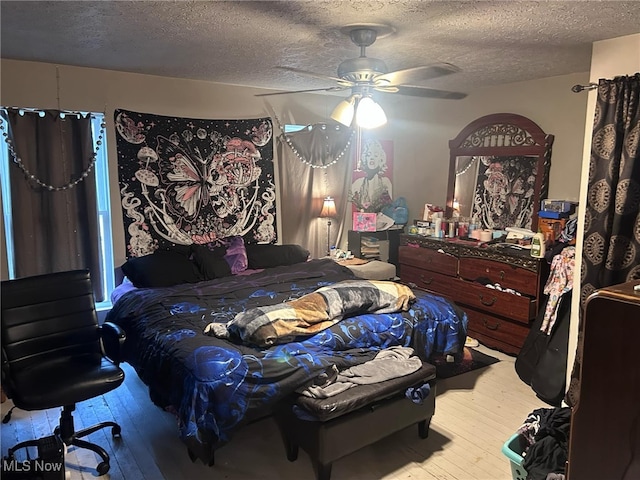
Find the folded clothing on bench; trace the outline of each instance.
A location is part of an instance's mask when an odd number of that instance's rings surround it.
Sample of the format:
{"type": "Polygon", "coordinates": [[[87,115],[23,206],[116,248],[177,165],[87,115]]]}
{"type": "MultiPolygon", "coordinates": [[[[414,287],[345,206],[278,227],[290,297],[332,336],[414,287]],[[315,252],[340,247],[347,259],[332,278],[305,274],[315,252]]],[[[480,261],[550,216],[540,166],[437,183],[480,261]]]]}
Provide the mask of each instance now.
{"type": "MultiPolygon", "coordinates": [[[[294,401],[295,406],[304,410],[312,418],[323,422],[343,415],[392,396],[404,396],[409,388],[419,387],[435,378],[436,374],[435,366],[423,362],[419,369],[407,375],[380,382],[368,384],[361,384],[346,390],[336,395],[325,398],[314,398],[300,394],[294,401]]],[[[409,396],[413,401],[417,395],[409,396]]]]}
{"type": "Polygon", "coordinates": [[[359,385],[377,383],[399,377],[405,376],[418,370],[422,364],[421,359],[415,355],[412,347],[394,346],[379,351],[373,360],[340,371],[333,365],[306,387],[296,390],[301,394],[314,398],[325,398],[339,394],[348,389],[359,385]]]}

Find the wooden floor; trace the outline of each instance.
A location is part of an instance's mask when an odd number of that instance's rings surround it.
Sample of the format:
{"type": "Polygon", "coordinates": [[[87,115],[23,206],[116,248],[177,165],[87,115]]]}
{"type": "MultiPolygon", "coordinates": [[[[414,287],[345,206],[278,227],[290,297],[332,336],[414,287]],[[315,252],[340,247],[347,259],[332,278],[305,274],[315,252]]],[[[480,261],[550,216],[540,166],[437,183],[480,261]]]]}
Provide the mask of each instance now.
{"type": "MultiPolygon", "coordinates": [[[[548,406],[536,398],[532,390],[517,377],[514,368],[514,358],[480,346],[479,350],[502,359],[499,363],[449,379],[439,380],[435,414],[428,439],[423,440],[418,437],[417,428],[408,428],[357,452],[334,462],[332,480],[412,479],[471,480],[475,479],[508,480],[512,479],[509,461],[501,452],[502,444],[522,423],[532,410],[548,406]]],[[[240,429],[230,443],[216,452],[216,465],[212,467],[190,461],[184,446],[178,438],[176,421],[171,415],[154,406],[149,399],[146,388],[131,367],[124,365],[127,377],[123,386],[103,396],[80,404],[74,415],[77,429],[105,420],[116,419],[122,427],[122,439],[113,441],[109,430],[96,432],[89,438],[104,447],[112,455],[111,470],[101,479],[166,480],[213,478],[234,480],[261,479],[287,480],[314,479],[313,469],[307,455],[301,450],[297,462],[288,462],[277,428],[271,419],[265,419],[240,429]]],[[[10,423],[1,425],[2,455],[17,441],[48,435],[58,422],[59,409],[30,413],[15,409],[10,423]]],[[[65,457],[71,480],[96,479],[97,458],[93,453],[72,446],[65,457]]],[[[11,400],[1,406],[3,416],[11,406],[11,400]]]]}

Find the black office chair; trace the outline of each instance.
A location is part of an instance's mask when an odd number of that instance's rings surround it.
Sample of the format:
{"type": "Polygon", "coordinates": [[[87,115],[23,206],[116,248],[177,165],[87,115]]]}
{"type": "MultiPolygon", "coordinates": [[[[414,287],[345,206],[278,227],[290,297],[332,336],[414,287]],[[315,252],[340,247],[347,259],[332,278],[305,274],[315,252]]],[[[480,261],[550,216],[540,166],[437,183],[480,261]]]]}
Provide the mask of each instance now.
{"type": "MultiPolygon", "coordinates": [[[[82,438],[102,428],[111,427],[113,437],[120,436],[121,428],[116,422],[107,421],[76,432],[72,414],[76,403],[101,395],[118,387],[124,380],[124,372],[118,365],[120,361],[120,348],[124,340],[124,333],[118,326],[108,323],[98,324],[90,276],[88,270],[76,270],[5,281],[1,282],[1,337],[2,357],[1,374],[2,386],[7,396],[12,399],[16,407],[28,411],[62,407],[60,422],[53,434],[66,444],[92,450],[103,459],[95,468],[101,476],[110,469],[108,453],[101,447],[82,438]]],[[[8,456],[11,460],[18,449],[37,445],[37,440],[22,442],[8,450],[8,456]]]]}

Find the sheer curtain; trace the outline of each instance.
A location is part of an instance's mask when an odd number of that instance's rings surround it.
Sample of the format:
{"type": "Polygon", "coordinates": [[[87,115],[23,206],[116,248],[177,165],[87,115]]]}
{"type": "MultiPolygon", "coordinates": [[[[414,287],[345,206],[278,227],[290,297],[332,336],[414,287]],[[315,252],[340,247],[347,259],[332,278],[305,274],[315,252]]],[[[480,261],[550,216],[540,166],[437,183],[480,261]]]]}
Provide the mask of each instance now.
{"type": "MultiPolygon", "coordinates": [[[[598,86],[598,94],[595,112],[589,174],[581,274],[580,315],[589,295],[597,289],[633,280],[640,279],[640,73],[633,76],[623,76],[610,80],[600,79],[598,86]]],[[[579,316],[578,345],[571,383],[567,396],[567,403],[575,405],[579,388],[579,368],[582,355],[582,315],[579,316]]]]}
{"type": "Polygon", "coordinates": [[[7,109],[5,118],[8,122],[7,138],[12,154],[10,172],[15,277],[21,277],[77,269],[90,269],[96,301],[104,300],[100,263],[99,238],[94,171],[90,168],[95,160],[90,117],[80,115],[62,115],[56,110],[38,112],[7,109]]]}
{"type": "Polygon", "coordinates": [[[330,245],[340,245],[345,231],[345,214],[349,205],[348,198],[352,168],[351,163],[350,131],[336,129],[331,131],[333,139],[323,146],[315,136],[307,134],[290,137],[295,139],[295,152],[282,134],[277,139],[277,169],[279,173],[278,186],[281,201],[279,211],[282,220],[281,243],[292,243],[299,244],[310,250],[312,257],[317,258],[324,256],[327,250],[327,219],[318,218],[324,197],[329,196],[334,198],[338,217],[331,220],[330,245]],[[315,168],[311,165],[329,165],[325,168],[315,168]]]}

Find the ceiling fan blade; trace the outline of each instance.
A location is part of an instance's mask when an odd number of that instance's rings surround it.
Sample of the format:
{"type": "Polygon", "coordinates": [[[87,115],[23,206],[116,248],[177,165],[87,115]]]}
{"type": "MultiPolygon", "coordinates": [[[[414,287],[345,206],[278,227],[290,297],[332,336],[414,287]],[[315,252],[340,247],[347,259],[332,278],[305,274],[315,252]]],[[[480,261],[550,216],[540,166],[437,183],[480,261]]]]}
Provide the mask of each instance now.
{"type": "Polygon", "coordinates": [[[326,80],[331,80],[338,83],[340,85],[347,87],[353,86],[353,82],[346,80],[340,78],[308,71],[290,67],[280,66],[276,66],[275,68],[288,71],[302,75],[321,79],[326,80]]]}
{"type": "Polygon", "coordinates": [[[341,86],[333,86],[335,87],[318,88],[301,90],[291,91],[283,91],[268,93],[259,94],[255,94],[256,97],[269,96],[289,94],[314,92],[325,91],[333,92],[331,91],[342,91],[350,87],[347,86],[343,87],[341,86]]]}
{"type": "Polygon", "coordinates": [[[460,68],[448,63],[437,63],[434,64],[399,70],[376,76],[375,81],[376,84],[399,85],[432,79],[450,74],[459,72],[460,68]]]}
{"type": "Polygon", "coordinates": [[[452,99],[456,100],[465,98],[467,95],[466,93],[441,90],[418,86],[399,85],[397,94],[405,95],[429,98],[446,99],[452,99]]]}
{"type": "Polygon", "coordinates": [[[399,91],[399,87],[395,86],[374,86],[373,88],[377,91],[383,92],[386,93],[396,93],[399,91]]]}

